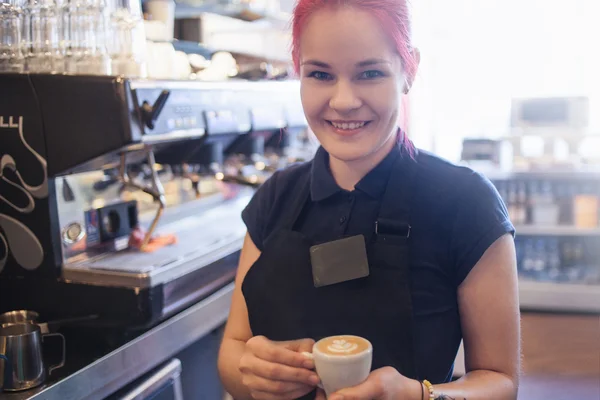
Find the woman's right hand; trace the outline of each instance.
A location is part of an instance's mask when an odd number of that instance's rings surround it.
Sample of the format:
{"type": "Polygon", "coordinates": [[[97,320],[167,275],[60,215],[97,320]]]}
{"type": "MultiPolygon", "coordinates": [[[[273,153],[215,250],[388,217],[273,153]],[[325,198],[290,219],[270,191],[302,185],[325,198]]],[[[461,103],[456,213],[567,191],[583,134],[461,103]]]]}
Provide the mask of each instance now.
{"type": "Polygon", "coordinates": [[[257,400],[285,400],[296,399],[312,392],[319,382],[319,378],[314,371],[314,362],[302,354],[302,352],[311,352],[314,343],[313,339],[303,339],[292,341],[278,342],[272,341],[262,336],[255,336],[246,342],[245,350],[238,367],[242,375],[242,382],[249,390],[253,398],[257,400]]]}

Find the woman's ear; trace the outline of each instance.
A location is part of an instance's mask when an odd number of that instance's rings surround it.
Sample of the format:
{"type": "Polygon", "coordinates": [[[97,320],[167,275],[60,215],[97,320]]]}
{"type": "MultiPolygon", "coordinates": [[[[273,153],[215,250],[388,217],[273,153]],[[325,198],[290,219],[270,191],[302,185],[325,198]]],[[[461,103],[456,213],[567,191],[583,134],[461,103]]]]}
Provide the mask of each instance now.
{"type": "Polygon", "coordinates": [[[414,60],[415,62],[415,69],[413,72],[412,76],[407,76],[405,77],[405,81],[404,94],[408,94],[411,88],[415,78],[420,62],[420,52],[417,48],[413,48],[411,52],[414,60]]]}
{"type": "MultiPolygon", "coordinates": [[[[415,61],[415,63],[416,69],[418,69],[420,62],[420,52],[418,48],[413,48],[411,52],[415,61]]],[[[416,70],[415,71],[416,74],[416,70]]]]}

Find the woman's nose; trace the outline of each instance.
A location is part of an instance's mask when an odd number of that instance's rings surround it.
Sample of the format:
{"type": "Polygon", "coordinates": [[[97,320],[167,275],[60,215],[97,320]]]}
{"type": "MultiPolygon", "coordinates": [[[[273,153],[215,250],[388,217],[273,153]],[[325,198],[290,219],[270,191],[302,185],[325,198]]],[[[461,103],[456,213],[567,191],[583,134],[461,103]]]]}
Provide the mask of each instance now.
{"type": "Polygon", "coordinates": [[[329,104],[330,107],[336,111],[342,114],[360,108],[362,104],[362,102],[356,92],[351,83],[341,81],[336,84],[331,98],[329,104]]]}

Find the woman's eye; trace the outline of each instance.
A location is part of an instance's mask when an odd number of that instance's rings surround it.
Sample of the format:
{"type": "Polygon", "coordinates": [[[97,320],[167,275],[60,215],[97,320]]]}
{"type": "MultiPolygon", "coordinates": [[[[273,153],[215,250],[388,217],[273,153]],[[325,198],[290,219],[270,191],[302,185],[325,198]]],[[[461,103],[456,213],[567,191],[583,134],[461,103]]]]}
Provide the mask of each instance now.
{"type": "Polygon", "coordinates": [[[360,74],[360,79],[371,79],[378,78],[384,76],[384,75],[381,71],[373,70],[368,70],[370,71],[366,71],[360,74]]]}
{"type": "Polygon", "coordinates": [[[331,75],[325,72],[319,71],[312,71],[308,76],[315,79],[320,80],[328,80],[332,79],[331,75]]]}

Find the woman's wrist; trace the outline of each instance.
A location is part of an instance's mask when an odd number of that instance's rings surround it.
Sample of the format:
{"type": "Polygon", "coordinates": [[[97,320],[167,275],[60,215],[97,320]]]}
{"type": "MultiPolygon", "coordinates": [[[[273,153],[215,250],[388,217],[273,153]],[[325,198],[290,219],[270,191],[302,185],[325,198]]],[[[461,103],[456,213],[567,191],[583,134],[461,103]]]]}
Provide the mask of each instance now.
{"type": "Polygon", "coordinates": [[[417,380],[413,380],[411,379],[408,383],[408,399],[415,400],[429,400],[429,394],[428,390],[423,383],[417,380]]]}

